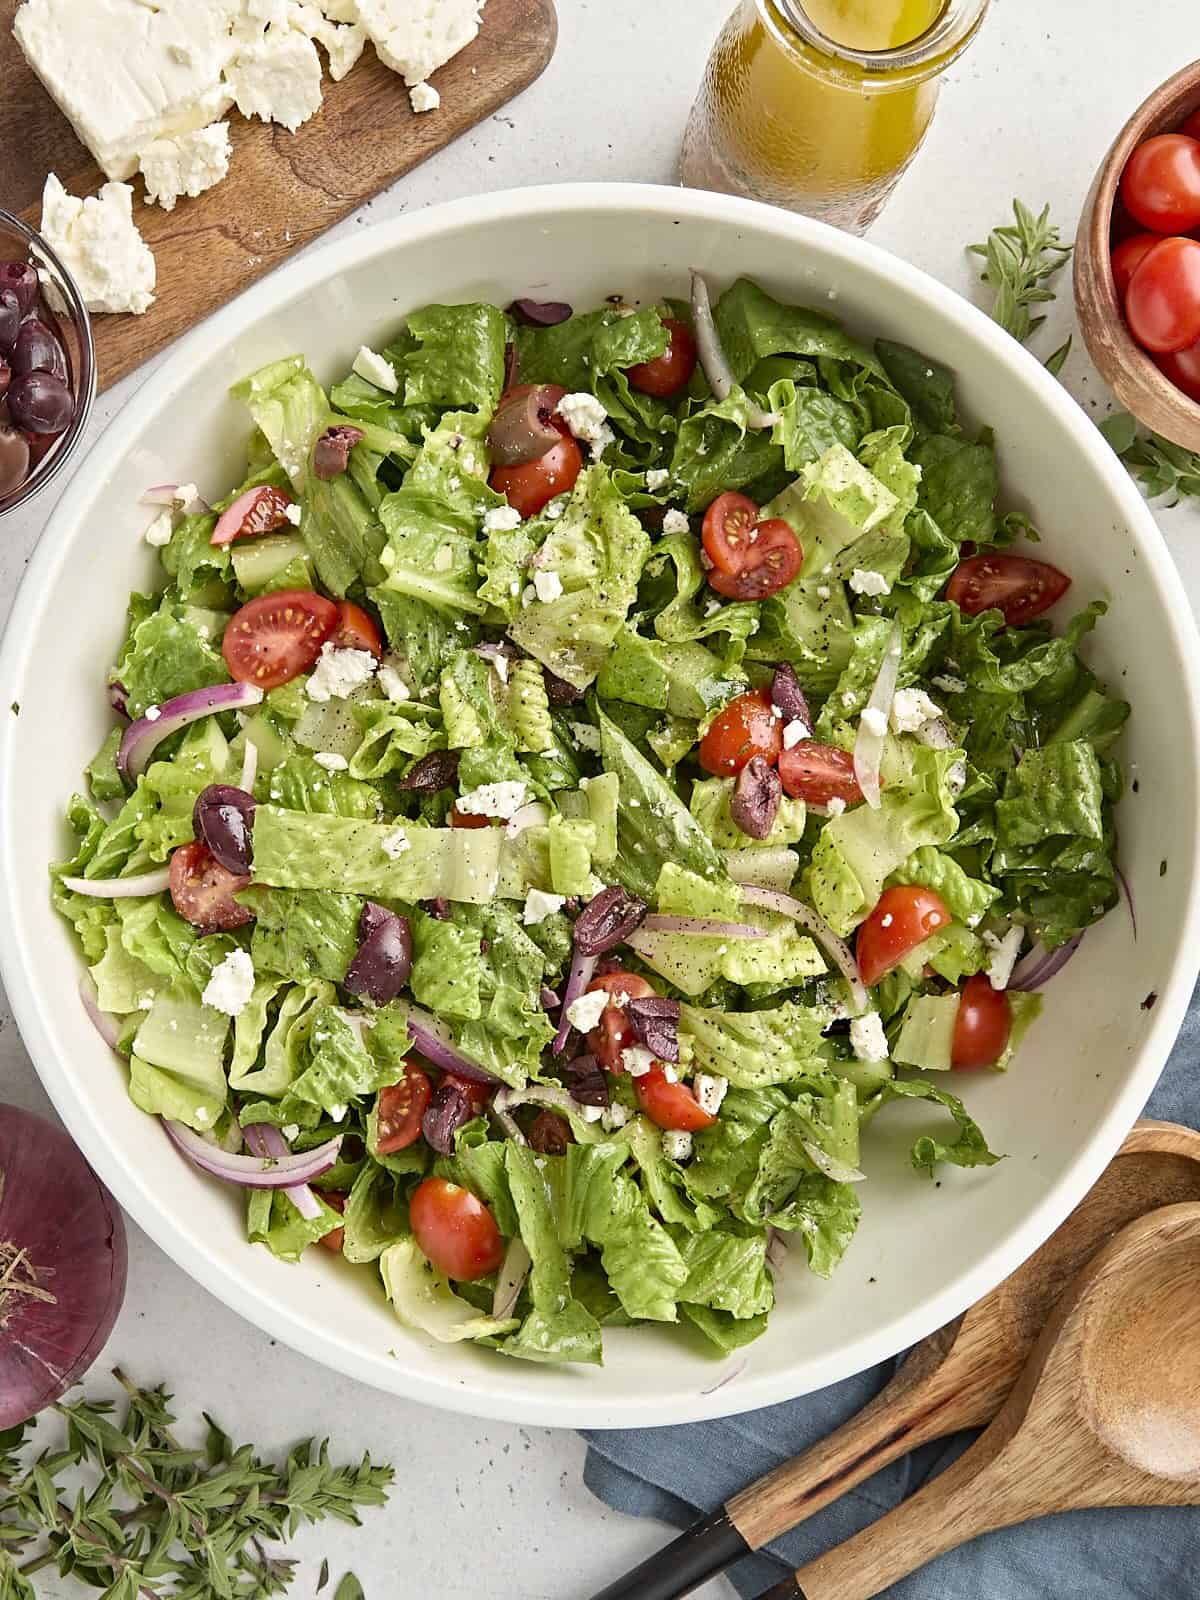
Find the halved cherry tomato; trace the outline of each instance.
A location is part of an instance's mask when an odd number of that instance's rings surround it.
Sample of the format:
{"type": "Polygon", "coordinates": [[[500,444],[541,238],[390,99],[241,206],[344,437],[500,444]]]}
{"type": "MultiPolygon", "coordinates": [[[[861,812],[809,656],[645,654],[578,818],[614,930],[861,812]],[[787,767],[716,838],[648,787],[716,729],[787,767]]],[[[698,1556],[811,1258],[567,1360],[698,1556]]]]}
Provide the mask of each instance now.
{"type": "Polygon", "coordinates": [[[464,1078],[449,1072],[443,1072],[442,1081],[452,1083],[465,1095],[475,1115],[479,1115],[486,1107],[493,1091],[488,1085],[464,1078]]]}
{"type": "Polygon", "coordinates": [[[994,990],[986,974],[976,974],[968,979],[962,989],[951,1046],[951,1064],[954,1069],[965,1070],[978,1069],[994,1065],[1006,1048],[1010,1037],[1012,1021],[1011,1004],[1006,990],[994,990]]]}
{"type": "Polygon", "coordinates": [[[193,841],[176,849],[171,855],[169,890],[175,910],[190,923],[204,932],[224,931],[243,926],[254,919],[254,913],[233,898],[236,893],[250,886],[251,877],[234,874],[217,862],[206,845],[199,841],[193,841]]]}
{"type": "MultiPolygon", "coordinates": [[[[588,1049],[602,1067],[611,1072],[623,1072],[622,1051],[637,1045],[637,1040],[632,1025],[628,1020],[623,1006],[614,999],[605,1008],[597,1025],[587,1035],[588,1049]]],[[[618,969],[593,979],[589,984],[586,992],[602,990],[625,1001],[653,996],[656,992],[650,983],[642,977],[618,969]]]]}
{"type": "MultiPolygon", "coordinates": [[[[332,1253],[341,1254],[345,1238],[345,1227],[335,1227],[319,1239],[318,1243],[332,1253]]],[[[346,1193],[335,1191],[320,1191],[320,1199],[339,1213],[344,1213],[348,1198],[346,1193]]]]}
{"type": "Polygon", "coordinates": [[[1054,566],[1031,558],[1004,553],[991,553],[972,556],[960,562],[949,580],[946,597],[969,615],[976,615],[988,609],[1000,609],[1008,626],[1017,626],[1031,621],[1054,605],[1070,587],[1071,579],[1054,566]]]}
{"type": "Polygon", "coordinates": [[[713,501],[704,515],[702,541],[711,566],[707,576],[710,588],[729,599],[760,600],[781,590],[798,575],[804,558],[800,544],[790,526],[779,517],[759,522],[759,510],[755,502],[737,492],[726,492],[713,501]]]}
{"type": "Polygon", "coordinates": [[[383,1088],[379,1093],[377,1104],[377,1154],[386,1155],[407,1148],[420,1137],[422,1116],[429,1103],[432,1091],[429,1078],[418,1066],[407,1064],[404,1079],[396,1084],[383,1088]]]}
{"type": "Polygon", "coordinates": [[[696,366],[697,350],[695,338],[687,324],[677,319],[663,319],[663,324],[670,336],[666,351],[660,356],[626,369],[626,376],[632,388],[660,398],[675,394],[687,385],[696,366]]]}
{"type": "Polygon", "coordinates": [[[1128,211],[1143,227],[1161,234],[1181,234],[1200,224],[1200,141],[1183,133],[1166,133],[1149,138],[1135,149],[1127,162],[1121,178],[1121,195],[1128,211]]]}
{"type": "Polygon", "coordinates": [[[856,957],[863,983],[870,987],[900,962],[903,957],[952,920],[949,912],[940,896],[932,890],[916,885],[906,885],[886,889],[870,914],[858,929],[856,937],[856,957]]]}
{"type": "Polygon", "coordinates": [[[1200,342],[1182,351],[1158,354],[1154,358],[1157,366],[1172,383],[1191,399],[1200,403],[1200,342]]]}
{"type": "Polygon", "coordinates": [[[372,617],[362,608],[353,602],[344,599],[337,604],[338,621],[332,636],[332,642],[338,649],[355,649],[368,652],[380,660],[383,653],[382,639],[378,628],[372,617]]]}
{"type": "Polygon", "coordinates": [[[1151,232],[1139,232],[1124,240],[1114,247],[1111,256],[1111,268],[1118,299],[1123,302],[1133,273],[1151,248],[1161,241],[1162,235],[1151,232]]]}
{"type": "Polygon", "coordinates": [[[451,828],[468,829],[476,829],[489,826],[494,819],[482,814],[467,812],[460,809],[456,802],[450,809],[448,816],[448,823],[451,828]]]}
{"type": "Polygon", "coordinates": [[[657,1064],[633,1081],[640,1110],[654,1123],[663,1130],[699,1131],[712,1125],[717,1119],[700,1106],[690,1088],[684,1083],[668,1081],[662,1067],[657,1064]]]}
{"type": "MultiPolygon", "coordinates": [[[[564,418],[554,411],[544,414],[544,420],[563,437],[539,458],[510,466],[493,466],[489,478],[490,486],[497,492],[506,496],[510,505],[525,519],[538,514],[550,500],[572,488],[583,466],[582,454],[564,418]]],[[[529,392],[534,386],[520,385],[502,394],[499,408],[529,392]]],[[[567,392],[555,386],[546,386],[548,395],[560,398],[567,392]]]]}
{"type": "Polygon", "coordinates": [[[761,755],[770,765],[774,765],[782,748],[781,719],[774,714],[768,690],[762,689],[745,693],[732,700],[714,719],[699,745],[698,760],[705,771],[718,776],[736,775],[754,755],[761,755]]]}
{"type": "Polygon", "coordinates": [[[269,534],[289,525],[288,509],[297,504],[289,493],[275,486],[263,485],[242,494],[218,520],[210,540],[213,545],[224,546],[236,540],[269,534]]]}
{"type": "Polygon", "coordinates": [[[312,667],[340,619],[337,605],[311,590],[285,590],[259,595],[242,606],[227,623],[221,649],[232,678],[238,681],[252,683],[264,690],[276,688],[312,667]]]}
{"type": "Polygon", "coordinates": [[[1125,314],[1132,335],[1143,348],[1155,353],[1179,351],[1200,341],[1200,240],[1180,237],[1162,238],[1144,257],[1132,275],[1125,297],[1125,314]]]}
{"type": "Polygon", "coordinates": [[[778,761],[778,769],[784,791],[789,797],[802,799],[809,804],[827,806],[834,798],[849,806],[861,802],[863,795],[855,773],[852,754],[836,747],[812,740],[803,740],[790,749],[781,750],[778,761]]]}
{"type": "Polygon", "coordinates": [[[490,1210],[470,1191],[441,1178],[427,1178],[415,1189],[410,1202],[410,1223],[418,1246],[435,1267],[449,1278],[459,1281],[473,1281],[494,1272],[500,1265],[504,1255],[504,1242],[490,1210]]]}

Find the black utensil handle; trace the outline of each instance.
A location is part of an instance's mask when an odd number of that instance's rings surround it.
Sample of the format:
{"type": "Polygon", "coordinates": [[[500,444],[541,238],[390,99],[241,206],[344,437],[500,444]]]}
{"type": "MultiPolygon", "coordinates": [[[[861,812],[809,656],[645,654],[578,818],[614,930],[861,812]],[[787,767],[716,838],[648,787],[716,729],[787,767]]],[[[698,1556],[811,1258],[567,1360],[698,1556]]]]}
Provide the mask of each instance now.
{"type": "Polygon", "coordinates": [[[751,1548],[731,1520],[727,1511],[723,1508],[696,1522],[677,1538],[595,1596],[591,1600],[679,1600],[707,1580],[750,1552],[751,1548]]]}
{"type": "Polygon", "coordinates": [[[806,1600],[806,1596],[794,1576],[790,1576],[760,1596],[758,1600],[806,1600]]]}

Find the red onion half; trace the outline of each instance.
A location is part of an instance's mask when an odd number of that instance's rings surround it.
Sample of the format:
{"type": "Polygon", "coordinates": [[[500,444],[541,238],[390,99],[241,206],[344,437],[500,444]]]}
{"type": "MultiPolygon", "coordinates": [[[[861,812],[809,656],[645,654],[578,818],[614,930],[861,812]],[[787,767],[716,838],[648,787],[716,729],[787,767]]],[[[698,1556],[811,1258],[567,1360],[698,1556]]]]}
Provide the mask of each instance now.
{"type": "Polygon", "coordinates": [[[160,742],[181,728],[210,714],[247,708],[262,703],[263,691],[254,684],[238,682],[211,686],[177,696],[156,709],[154,718],[144,714],[125,730],[118,750],[117,765],[122,776],[131,783],[144,772],[154,750],[160,742]]]}
{"type": "Polygon", "coordinates": [[[559,1025],[551,1047],[554,1055],[562,1055],[566,1050],[572,1027],[567,1014],[570,1007],[586,990],[592,979],[599,957],[595,955],[586,955],[576,946],[574,951],[566,985],[562,996],[559,1025]]]}
{"type": "Polygon", "coordinates": [[[124,1297],[127,1269],[126,1234],[119,1209],[66,1135],[37,1116],[10,1106],[0,1106],[0,1430],[21,1424],[57,1399],[93,1364],[112,1329],[124,1297]]]}

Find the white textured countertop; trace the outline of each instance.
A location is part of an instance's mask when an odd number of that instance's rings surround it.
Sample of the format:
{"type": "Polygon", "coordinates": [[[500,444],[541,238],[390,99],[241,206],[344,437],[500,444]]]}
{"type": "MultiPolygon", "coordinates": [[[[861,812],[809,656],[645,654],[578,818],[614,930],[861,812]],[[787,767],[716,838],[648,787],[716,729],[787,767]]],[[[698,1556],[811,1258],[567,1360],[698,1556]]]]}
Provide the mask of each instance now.
{"type": "MultiPolygon", "coordinates": [[[[388,1510],[367,1512],[362,1531],[331,1527],[302,1535],[298,1548],[313,1559],[293,1592],[310,1595],[320,1555],[328,1555],[335,1577],[351,1567],[375,1600],[583,1600],[665,1539],[661,1529],[610,1514],[591,1499],[579,1480],[584,1448],[573,1434],[478,1423],[368,1391],[281,1347],[208,1297],[131,1226],[130,1292],[106,1355],[144,1383],[167,1382],[189,1421],[204,1407],[215,1411],[234,1435],[269,1448],[308,1434],[332,1435],[339,1455],[368,1450],[398,1467],[398,1485],[388,1510]]],[[[1037,207],[1046,200],[1068,237],[1095,165],[1120,124],[1146,93],[1184,61],[1177,0],[1127,0],[1099,22],[1094,0],[997,0],[980,40],[952,74],[928,143],[871,236],[964,293],[973,292],[974,267],[962,250],[1002,218],[1015,194],[1037,207]]],[[[678,140],[711,41],[732,0],[559,0],[561,35],[557,54],[544,76],[525,95],[340,225],[341,235],[441,200],[504,187],[560,180],[672,181],[678,140]]],[[[0,614],[5,614],[28,557],[54,511],[54,489],[0,525],[0,614]]],[[[49,1108],[7,1011],[0,1008],[0,1099],[43,1112],[49,1108]]],[[[1193,605],[1200,603],[1200,509],[1194,504],[1159,517],[1193,605]]],[[[1077,343],[1063,377],[1084,405],[1103,412],[1107,397],[1077,343]]],[[[136,375],[99,400],[90,426],[94,438],[140,381],[136,375]]],[[[1043,355],[1059,343],[1072,322],[1068,295],[1051,313],[1038,347],[1043,355]]],[[[37,1583],[46,1600],[61,1600],[80,1591],[42,1576],[37,1583]]],[[[704,1600],[722,1600],[734,1591],[721,1581],[701,1590],[704,1600]]]]}

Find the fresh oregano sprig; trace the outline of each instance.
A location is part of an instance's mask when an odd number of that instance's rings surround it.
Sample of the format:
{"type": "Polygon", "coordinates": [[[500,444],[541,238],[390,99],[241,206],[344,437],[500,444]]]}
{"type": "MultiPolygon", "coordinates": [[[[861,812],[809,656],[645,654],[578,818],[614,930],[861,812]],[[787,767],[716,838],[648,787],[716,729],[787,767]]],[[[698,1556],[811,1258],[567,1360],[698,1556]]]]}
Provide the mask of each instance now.
{"type": "MultiPolygon", "coordinates": [[[[980,276],[993,290],[992,317],[1015,338],[1024,343],[1044,323],[1045,317],[1031,315],[1030,307],[1054,300],[1057,291],[1047,286],[1070,258],[1073,246],[1061,242],[1058,226],[1050,221],[1048,204],[1037,215],[1019,200],[1013,200],[1014,223],[995,226],[984,243],[967,246],[970,252],[983,257],[986,265],[980,276]]],[[[1069,350],[1070,340],[1052,354],[1046,363],[1057,375],[1069,350]]]]}
{"type": "Polygon", "coordinates": [[[1134,417],[1119,411],[1100,422],[1100,430],[1130,472],[1139,482],[1147,499],[1155,499],[1161,496],[1171,496],[1169,505],[1174,506],[1181,498],[1200,497],[1200,455],[1155,433],[1140,434],[1134,417]]]}
{"type": "MultiPolygon", "coordinates": [[[[288,1593],[297,1563],[266,1548],[289,1539],[301,1525],[329,1518],[358,1526],[360,1507],[384,1504],[394,1472],[365,1456],[356,1466],[331,1463],[326,1442],[302,1441],[279,1464],[262,1461],[248,1445],[235,1446],[219,1425],[206,1415],[207,1435],[203,1449],[185,1448],[173,1435],[172,1397],[162,1388],[142,1390],[116,1372],[128,1398],[120,1426],[108,1402],[60,1403],[52,1408],[65,1423],[65,1444],[28,1460],[29,1427],[0,1433],[0,1600],[35,1600],[32,1575],[51,1565],[103,1593],[103,1600],[265,1600],[288,1593]]],[[[347,1596],[358,1582],[347,1574],[347,1596]]]]}

